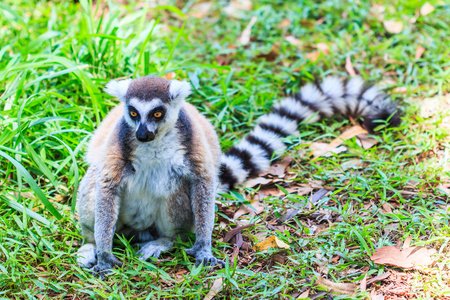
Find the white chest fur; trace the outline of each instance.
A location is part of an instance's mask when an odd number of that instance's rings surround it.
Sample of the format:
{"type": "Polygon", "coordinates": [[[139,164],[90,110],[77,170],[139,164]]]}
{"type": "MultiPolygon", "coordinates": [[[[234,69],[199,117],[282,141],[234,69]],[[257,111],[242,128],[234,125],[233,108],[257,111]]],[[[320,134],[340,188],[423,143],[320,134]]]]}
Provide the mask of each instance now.
{"type": "Polygon", "coordinates": [[[176,191],[183,179],[187,173],[187,168],[184,162],[185,151],[183,146],[179,143],[175,132],[166,135],[163,139],[153,141],[146,143],[140,143],[134,153],[133,165],[135,172],[129,176],[124,184],[123,200],[122,198],[119,218],[121,223],[138,230],[144,230],[154,225],[161,231],[171,230],[170,225],[165,222],[167,211],[165,203],[168,198],[176,191]]]}

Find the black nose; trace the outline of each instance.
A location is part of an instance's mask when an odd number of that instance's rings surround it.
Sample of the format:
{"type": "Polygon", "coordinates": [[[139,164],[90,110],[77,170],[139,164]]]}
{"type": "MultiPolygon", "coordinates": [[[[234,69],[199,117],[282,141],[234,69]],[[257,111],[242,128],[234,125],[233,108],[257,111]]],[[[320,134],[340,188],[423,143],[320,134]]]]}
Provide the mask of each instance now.
{"type": "Polygon", "coordinates": [[[136,133],[136,138],[141,142],[148,142],[154,140],[155,136],[155,133],[153,132],[148,131],[144,126],[139,126],[139,127],[136,133]]]}

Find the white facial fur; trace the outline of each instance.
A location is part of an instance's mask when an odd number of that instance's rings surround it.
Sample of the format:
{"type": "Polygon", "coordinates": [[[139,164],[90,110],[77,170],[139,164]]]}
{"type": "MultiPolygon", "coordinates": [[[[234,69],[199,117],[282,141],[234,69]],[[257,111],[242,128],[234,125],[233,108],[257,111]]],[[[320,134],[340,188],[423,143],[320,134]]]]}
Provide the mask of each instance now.
{"type": "Polygon", "coordinates": [[[128,102],[126,106],[125,112],[125,116],[126,120],[130,126],[135,127],[137,127],[136,126],[135,122],[131,119],[129,112],[128,105],[133,106],[138,112],[142,119],[143,118],[147,118],[148,113],[155,108],[159,106],[164,106],[167,108],[160,99],[156,98],[151,101],[147,102],[148,101],[142,101],[136,98],[131,98],[128,102]]]}
{"type": "Polygon", "coordinates": [[[136,122],[131,119],[128,107],[130,105],[134,107],[142,118],[147,118],[148,113],[155,108],[159,106],[164,106],[166,110],[164,118],[158,125],[158,131],[160,134],[157,134],[156,138],[169,129],[174,126],[178,118],[180,108],[181,108],[183,101],[191,92],[191,85],[186,81],[171,80],[170,83],[168,92],[171,99],[169,103],[165,103],[160,99],[156,98],[150,99],[146,99],[132,98],[128,100],[125,97],[132,81],[131,79],[128,79],[119,81],[113,80],[108,83],[105,88],[105,92],[116,97],[121,101],[126,102],[125,109],[125,118],[128,124],[137,130],[136,122]]]}

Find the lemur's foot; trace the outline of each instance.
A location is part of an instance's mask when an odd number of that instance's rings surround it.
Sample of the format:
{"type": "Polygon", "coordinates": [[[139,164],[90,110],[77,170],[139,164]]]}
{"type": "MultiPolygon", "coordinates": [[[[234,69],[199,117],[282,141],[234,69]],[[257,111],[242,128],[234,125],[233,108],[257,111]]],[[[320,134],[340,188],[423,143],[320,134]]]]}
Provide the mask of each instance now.
{"type": "Polygon", "coordinates": [[[89,269],[95,274],[99,275],[102,280],[104,279],[106,275],[110,274],[112,269],[116,266],[122,267],[123,263],[118,260],[112,253],[110,253],[103,251],[97,251],[97,264],[93,266],[93,267],[89,269]]]}
{"type": "Polygon", "coordinates": [[[196,260],[196,267],[197,267],[201,264],[203,264],[203,266],[208,266],[210,267],[218,265],[222,267],[226,266],[225,265],[225,262],[221,260],[214,257],[212,253],[211,249],[205,246],[199,246],[199,245],[195,243],[193,247],[189,249],[185,249],[185,252],[189,255],[194,256],[196,260]]]}
{"type": "Polygon", "coordinates": [[[78,250],[76,254],[74,254],[78,257],[76,259],[79,266],[87,268],[91,268],[95,265],[97,264],[97,259],[95,245],[93,244],[85,244],[78,250]]]}
{"type": "Polygon", "coordinates": [[[159,238],[159,239],[145,243],[140,246],[141,249],[136,253],[141,256],[138,258],[141,260],[145,260],[149,258],[149,257],[153,257],[157,258],[160,256],[161,252],[169,250],[172,246],[173,244],[173,240],[169,238],[159,238]]]}

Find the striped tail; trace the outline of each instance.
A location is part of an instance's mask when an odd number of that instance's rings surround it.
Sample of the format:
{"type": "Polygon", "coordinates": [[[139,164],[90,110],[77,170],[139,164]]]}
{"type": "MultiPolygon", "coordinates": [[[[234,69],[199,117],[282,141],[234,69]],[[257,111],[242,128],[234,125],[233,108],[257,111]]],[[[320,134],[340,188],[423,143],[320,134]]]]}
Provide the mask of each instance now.
{"type": "Polygon", "coordinates": [[[295,136],[299,134],[297,129],[299,124],[315,122],[321,118],[330,117],[337,113],[353,117],[362,117],[364,121],[364,126],[369,132],[373,133],[375,127],[379,125],[379,120],[388,121],[389,126],[397,127],[400,123],[400,119],[396,103],[391,101],[389,97],[375,86],[366,85],[360,77],[354,77],[347,81],[343,81],[335,77],[326,77],[322,83],[304,85],[299,92],[292,97],[284,98],[278,103],[274,105],[271,112],[262,116],[257,120],[257,124],[250,134],[226,152],[221,159],[219,192],[227,192],[236,186],[268,169],[273,159],[285,151],[286,147],[282,139],[288,136],[295,136]]]}

